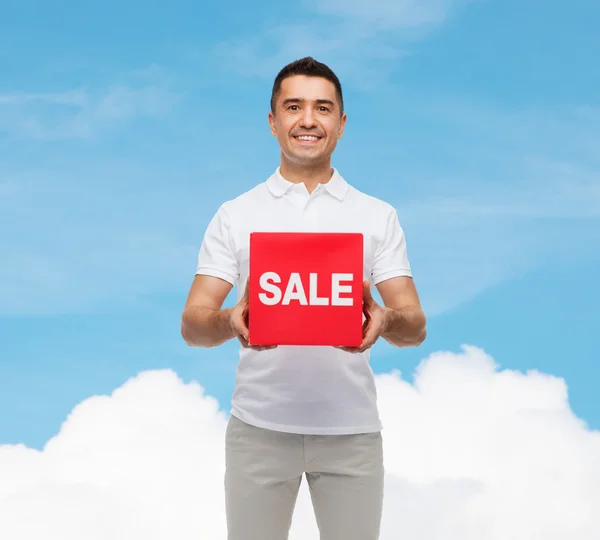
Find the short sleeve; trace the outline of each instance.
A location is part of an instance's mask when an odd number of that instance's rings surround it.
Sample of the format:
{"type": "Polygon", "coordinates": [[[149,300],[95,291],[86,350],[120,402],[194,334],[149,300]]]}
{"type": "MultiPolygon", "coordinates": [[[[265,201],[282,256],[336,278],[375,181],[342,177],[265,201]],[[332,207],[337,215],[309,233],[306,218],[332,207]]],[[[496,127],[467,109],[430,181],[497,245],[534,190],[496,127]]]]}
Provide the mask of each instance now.
{"type": "Polygon", "coordinates": [[[237,280],[239,275],[239,265],[233,245],[230,219],[225,209],[221,206],[210,222],[205,233],[199,252],[196,273],[196,275],[201,274],[217,277],[227,281],[235,286],[237,280]]]}
{"type": "Polygon", "coordinates": [[[374,285],[391,278],[402,276],[412,276],[411,268],[408,258],[404,232],[399,222],[397,213],[394,208],[390,213],[386,225],[386,229],[380,243],[376,248],[374,256],[371,274],[374,285]]]}

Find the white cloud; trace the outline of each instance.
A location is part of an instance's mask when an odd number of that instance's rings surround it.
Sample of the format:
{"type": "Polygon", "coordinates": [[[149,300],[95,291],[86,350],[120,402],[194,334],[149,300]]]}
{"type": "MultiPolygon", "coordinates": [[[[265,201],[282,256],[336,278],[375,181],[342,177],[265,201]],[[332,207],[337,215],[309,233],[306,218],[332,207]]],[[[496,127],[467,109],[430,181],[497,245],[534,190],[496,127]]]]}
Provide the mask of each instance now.
{"type": "Polygon", "coordinates": [[[308,55],[314,56],[319,60],[331,65],[343,80],[352,81],[352,87],[356,90],[370,90],[375,89],[384,82],[395,67],[396,61],[406,55],[403,47],[381,35],[374,37],[371,28],[365,28],[350,21],[340,21],[324,24],[322,20],[318,21],[309,20],[304,22],[283,23],[267,28],[258,36],[218,43],[215,47],[215,52],[220,59],[231,70],[244,77],[257,77],[272,79],[283,66],[292,61],[308,55]]]}
{"type": "MultiPolygon", "coordinates": [[[[399,209],[400,218],[407,232],[409,255],[415,264],[416,274],[427,313],[431,316],[450,310],[469,301],[487,289],[540,268],[584,262],[596,256],[592,246],[600,244],[600,134],[592,109],[582,115],[579,109],[565,108],[551,112],[524,110],[503,110],[471,104],[432,100],[426,103],[416,98],[405,105],[430,124],[431,137],[424,146],[431,156],[441,153],[440,164],[447,163],[449,153],[456,165],[442,166],[434,177],[412,173],[406,184],[416,179],[427,188],[413,197],[389,198],[399,209]]],[[[392,156],[401,141],[394,139],[389,152],[392,156]]]]}
{"type": "Polygon", "coordinates": [[[0,313],[13,315],[87,313],[108,307],[113,310],[139,306],[154,292],[183,291],[191,284],[203,222],[211,213],[211,198],[205,194],[201,182],[193,186],[170,181],[176,167],[161,168],[147,164],[134,165],[121,160],[86,161],[74,157],[71,163],[59,167],[51,166],[7,173],[5,182],[0,180],[0,228],[3,223],[12,232],[1,239],[3,263],[0,267],[0,313]]]}
{"type": "Polygon", "coordinates": [[[73,90],[60,93],[46,93],[30,94],[21,92],[17,93],[0,94],[0,105],[22,105],[30,103],[45,103],[57,105],[68,105],[80,107],[86,106],[89,102],[87,93],[81,90],[73,90]]]}
{"type": "MultiPolygon", "coordinates": [[[[424,540],[504,540],[508,539],[593,540],[600,534],[600,518],[595,511],[600,505],[600,433],[591,431],[570,410],[564,381],[535,371],[522,373],[499,369],[492,358],[476,347],[465,347],[461,353],[439,352],[422,361],[412,386],[398,372],[376,377],[383,420],[387,475],[382,540],[409,538],[424,540]]],[[[107,396],[94,396],[79,404],[41,453],[20,445],[0,445],[0,537],[13,540],[146,539],[225,539],[222,477],[224,470],[223,440],[226,420],[217,403],[196,383],[183,384],[171,371],[143,372],[107,396]]],[[[291,540],[318,539],[307,490],[303,482],[292,528],[291,540]]]]}
{"type": "MultiPolygon", "coordinates": [[[[85,241],[84,228],[79,231],[68,233],[50,250],[42,248],[20,249],[16,246],[7,250],[3,259],[5,265],[0,271],[0,296],[1,302],[0,313],[35,315],[58,315],[68,313],[85,313],[96,312],[106,306],[110,309],[137,306],[144,302],[144,296],[158,290],[165,291],[177,284],[178,292],[189,286],[193,277],[197,245],[187,245],[179,238],[155,227],[147,230],[133,229],[120,231],[116,228],[108,229],[95,245],[85,241]]],[[[100,231],[88,229],[95,237],[100,231]]]]}
{"type": "Polygon", "coordinates": [[[133,73],[127,78],[131,81],[111,84],[101,88],[75,88],[57,92],[36,93],[18,92],[0,94],[0,131],[13,137],[44,140],[55,140],[77,138],[89,138],[139,116],[154,116],[166,114],[180,97],[166,83],[166,78],[161,75],[159,68],[152,67],[133,73]]]}
{"type": "Polygon", "coordinates": [[[316,12],[334,15],[347,19],[358,20],[364,24],[381,28],[411,28],[423,26],[429,27],[443,22],[451,10],[468,3],[473,0],[316,0],[308,1],[304,2],[313,8],[316,12]]]}
{"type": "MultiPolygon", "coordinates": [[[[504,190],[487,184],[479,189],[473,187],[471,193],[456,193],[455,197],[425,197],[420,200],[400,202],[400,216],[406,231],[409,255],[415,266],[415,272],[424,307],[429,316],[435,316],[468,302],[485,290],[545,266],[554,268],[568,262],[585,262],[596,255],[591,246],[600,245],[600,193],[597,176],[588,171],[571,170],[568,174],[561,175],[561,165],[543,167],[545,186],[535,182],[516,187],[510,186],[508,178],[504,190]]],[[[523,179],[523,170],[515,177],[523,179]]],[[[461,186],[457,180],[452,185],[461,186]]]]}
{"type": "Polygon", "coordinates": [[[294,15],[293,21],[279,20],[274,26],[270,20],[260,33],[242,39],[224,41],[216,45],[215,49],[218,56],[232,70],[243,76],[255,76],[273,78],[280,68],[294,60],[309,55],[333,66],[337,74],[345,80],[352,81],[353,89],[366,91],[379,88],[386,82],[398,59],[407,55],[406,43],[423,37],[445,21],[451,12],[474,0],[350,0],[304,0],[305,11],[294,15]]]}

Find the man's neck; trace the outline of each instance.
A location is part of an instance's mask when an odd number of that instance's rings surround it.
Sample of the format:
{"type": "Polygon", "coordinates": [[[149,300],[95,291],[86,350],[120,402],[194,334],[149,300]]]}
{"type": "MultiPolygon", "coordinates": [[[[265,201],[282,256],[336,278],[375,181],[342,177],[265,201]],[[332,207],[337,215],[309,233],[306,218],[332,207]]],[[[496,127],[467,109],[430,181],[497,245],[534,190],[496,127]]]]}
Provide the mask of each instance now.
{"type": "Polygon", "coordinates": [[[280,172],[282,177],[290,182],[297,184],[304,183],[310,194],[320,184],[324,184],[330,181],[333,173],[330,160],[312,167],[303,166],[289,163],[282,159],[280,166],[280,172]]]}

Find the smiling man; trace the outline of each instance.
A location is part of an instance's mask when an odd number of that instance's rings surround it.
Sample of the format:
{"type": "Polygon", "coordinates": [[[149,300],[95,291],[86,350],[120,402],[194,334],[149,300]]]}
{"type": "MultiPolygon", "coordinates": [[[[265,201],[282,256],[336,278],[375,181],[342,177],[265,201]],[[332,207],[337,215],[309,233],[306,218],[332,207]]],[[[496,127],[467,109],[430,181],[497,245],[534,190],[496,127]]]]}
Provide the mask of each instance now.
{"type": "Polygon", "coordinates": [[[225,494],[229,540],[287,540],[299,487],[304,476],[308,484],[322,540],[375,540],[379,538],[384,486],[383,444],[374,377],[369,364],[370,347],[380,338],[398,347],[418,346],[426,338],[425,319],[411,273],[404,234],[393,206],[359,191],[347,182],[331,164],[331,157],[346,125],[341,83],[329,67],[309,57],[292,63],[282,69],[274,81],[268,122],[280,148],[280,164],[269,178],[233,200],[225,202],[212,218],[201,244],[195,276],[182,315],[182,336],[190,346],[213,347],[237,337],[241,346],[230,417],[225,438],[226,455],[225,494]],[[248,306],[249,236],[252,231],[361,232],[364,237],[364,325],[362,345],[355,348],[272,346],[252,345],[248,340],[248,306]],[[223,302],[234,285],[238,286],[237,306],[223,310],[223,302]],[[379,305],[371,296],[370,287],[375,284],[385,305],[379,305]]]}

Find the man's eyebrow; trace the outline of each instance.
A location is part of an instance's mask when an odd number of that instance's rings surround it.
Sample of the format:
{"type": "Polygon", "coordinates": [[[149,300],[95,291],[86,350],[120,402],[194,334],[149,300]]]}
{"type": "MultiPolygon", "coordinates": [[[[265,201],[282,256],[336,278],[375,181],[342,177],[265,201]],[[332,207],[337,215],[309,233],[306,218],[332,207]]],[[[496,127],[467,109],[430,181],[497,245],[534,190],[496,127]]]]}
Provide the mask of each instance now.
{"type": "MultiPolygon", "coordinates": [[[[304,103],[306,100],[303,98],[288,98],[283,101],[283,106],[295,103],[304,103]]],[[[331,100],[327,99],[318,99],[314,101],[319,105],[323,104],[332,105],[330,106],[335,106],[335,102],[331,100]]]]}

